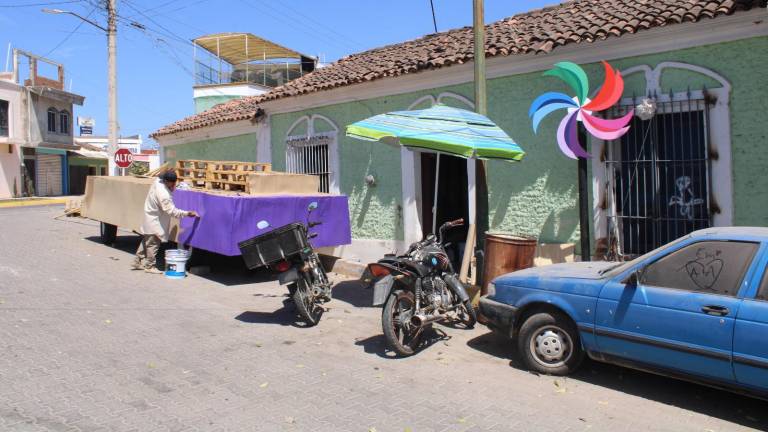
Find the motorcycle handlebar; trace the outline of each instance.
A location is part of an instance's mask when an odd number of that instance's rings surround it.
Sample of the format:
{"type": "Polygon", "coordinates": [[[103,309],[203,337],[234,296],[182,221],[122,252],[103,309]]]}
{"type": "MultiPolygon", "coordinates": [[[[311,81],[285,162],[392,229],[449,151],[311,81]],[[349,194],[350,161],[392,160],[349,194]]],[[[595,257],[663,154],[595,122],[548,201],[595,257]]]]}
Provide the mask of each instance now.
{"type": "Polygon", "coordinates": [[[450,221],[445,224],[448,227],[452,227],[459,226],[464,224],[464,219],[462,218],[451,221],[450,221]]]}

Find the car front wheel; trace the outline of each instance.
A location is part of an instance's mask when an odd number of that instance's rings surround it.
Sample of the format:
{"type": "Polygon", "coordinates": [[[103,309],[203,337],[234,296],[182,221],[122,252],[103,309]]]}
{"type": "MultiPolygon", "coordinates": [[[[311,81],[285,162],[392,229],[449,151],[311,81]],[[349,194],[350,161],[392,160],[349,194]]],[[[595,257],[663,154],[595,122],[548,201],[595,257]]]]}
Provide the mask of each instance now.
{"type": "Polygon", "coordinates": [[[584,355],[576,329],[571,320],[559,313],[541,312],[529,316],[522,325],[518,334],[517,343],[519,352],[525,364],[529,369],[540,373],[552,375],[567,375],[576,370],[583,359],[584,355]]]}

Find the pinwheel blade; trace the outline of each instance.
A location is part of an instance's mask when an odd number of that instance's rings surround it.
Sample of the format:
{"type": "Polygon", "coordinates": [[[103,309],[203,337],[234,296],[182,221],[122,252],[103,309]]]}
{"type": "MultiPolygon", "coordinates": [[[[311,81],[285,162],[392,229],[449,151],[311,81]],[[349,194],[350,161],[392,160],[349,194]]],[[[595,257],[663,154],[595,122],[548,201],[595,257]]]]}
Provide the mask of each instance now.
{"type": "Polygon", "coordinates": [[[560,149],[563,154],[572,159],[578,159],[574,153],[570,148],[567,142],[566,133],[567,125],[571,120],[576,118],[577,112],[578,111],[574,111],[563,118],[558,128],[557,133],[557,142],[560,149]]]}
{"type": "Polygon", "coordinates": [[[534,100],[529,110],[529,117],[533,117],[536,112],[546,106],[550,104],[560,103],[569,105],[572,107],[578,107],[578,104],[575,103],[572,98],[565,94],[558,92],[548,92],[541,95],[534,100]]]}
{"type": "Polygon", "coordinates": [[[623,92],[623,80],[620,74],[615,71],[607,62],[603,61],[605,72],[605,78],[602,86],[597,96],[584,106],[584,109],[592,111],[601,111],[615,104],[620,96],[623,92]]]}
{"type": "Polygon", "coordinates": [[[549,114],[559,109],[566,109],[574,107],[572,104],[560,103],[552,103],[544,106],[534,113],[533,118],[532,116],[533,129],[536,134],[540,122],[549,114]]]}
{"type": "Polygon", "coordinates": [[[589,81],[587,76],[583,69],[575,63],[569,62],[560,62],[555,64],[555,68],[551,69],[543,74],[546,76],[554,76],[559,78],[568,84],[573,89],[580,104],[584,104],[588,95],[589,87],[589,81]]]}

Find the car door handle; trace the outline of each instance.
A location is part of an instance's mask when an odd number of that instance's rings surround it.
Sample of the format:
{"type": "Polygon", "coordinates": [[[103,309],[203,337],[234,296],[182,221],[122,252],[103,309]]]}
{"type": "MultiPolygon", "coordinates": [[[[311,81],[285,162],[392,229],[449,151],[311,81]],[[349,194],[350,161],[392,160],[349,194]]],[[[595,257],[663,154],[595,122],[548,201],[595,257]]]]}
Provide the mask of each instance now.
{"type": "Polygon", "coordinates": [[[706,305],[701,308],[702,312],[710,315],[719,316],[725,316],[729,314],[729,309],[723,306],[713,305],[706,305]]]}

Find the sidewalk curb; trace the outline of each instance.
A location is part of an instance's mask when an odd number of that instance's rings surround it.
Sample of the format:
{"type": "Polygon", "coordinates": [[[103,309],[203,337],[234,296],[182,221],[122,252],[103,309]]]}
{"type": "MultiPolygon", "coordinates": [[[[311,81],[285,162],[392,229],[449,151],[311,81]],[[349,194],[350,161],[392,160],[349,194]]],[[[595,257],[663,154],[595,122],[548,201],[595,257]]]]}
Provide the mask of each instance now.
{"type": "Polygon", "coordinates": [[[27,207],[40,206],[57,205],[66,204],[68,199],[66,198],[47,198],[43,199],[28,199],[8,200],[0,201],[0,208],[6,208],[27,207]]]}
{"type": "Polygon", "coordinates": [[[335,262],[331,271],[339,274],[357,279],[361,277],[367,265],[362,263],[341,259],[335,260],[335,262]]]}

